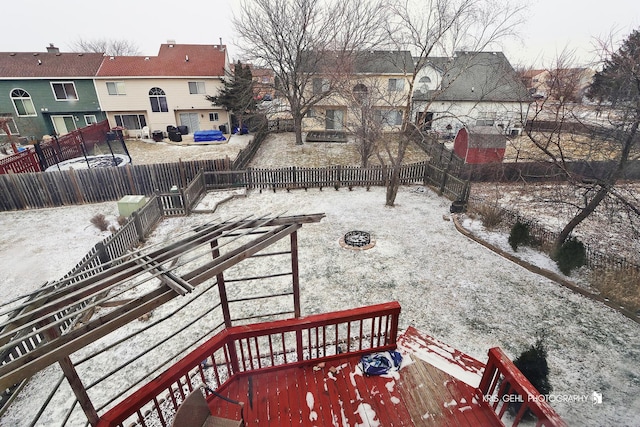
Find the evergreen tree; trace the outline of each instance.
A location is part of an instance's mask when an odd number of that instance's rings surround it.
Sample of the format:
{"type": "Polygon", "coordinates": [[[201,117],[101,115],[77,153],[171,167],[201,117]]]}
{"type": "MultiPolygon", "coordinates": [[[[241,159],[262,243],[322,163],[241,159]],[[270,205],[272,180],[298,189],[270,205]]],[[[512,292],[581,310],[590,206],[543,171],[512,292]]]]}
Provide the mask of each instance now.
{"type": "Polygon", "coordinates": [[[609,102],[615,106],[621,103],[628,103],[634,107],[638,106],[640,99],[640,69],[638,65],[640,62],[640,30],[635,30],[628,37],[617,52],[612,53],[611,55],[604,63],[603,69],[595,74],[593,82],[586,95],[591,99],[601,102],[609,102]]]}
{"type": "Polygon", "coordinates": [[[233,113],[237,120],[239,129],[242,129],[245,122],[249,117],[255,113],[257,106],[254,96],[254,90],[251,70],[249,65],[242,65],[239,60],[234,67],[234,75],[225,77],[223,86],[218,95],[214,96],[207,95],[207,99],[217,105],[222,106],[233,113]]]}

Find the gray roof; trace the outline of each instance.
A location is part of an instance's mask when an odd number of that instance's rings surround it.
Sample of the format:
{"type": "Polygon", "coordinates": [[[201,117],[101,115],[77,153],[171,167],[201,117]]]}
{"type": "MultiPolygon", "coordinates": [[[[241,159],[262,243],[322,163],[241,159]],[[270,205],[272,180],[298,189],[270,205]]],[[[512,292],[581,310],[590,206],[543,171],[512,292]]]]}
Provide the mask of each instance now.
{"type": "Polygon", "coordinates": [[[423,93],[417,93],[413,96],[415,101],[429,101],[433,100],[446,101],[481,101],[516,102],[530,100],[530,96],[524,85],[507,59],[502,52],[457,52],[454,58],[445,60],[434,58],[433,64],[442,74],[441,88],[423,93]]]}
{"type": "Polygon", "coordinates": [[[370,74],[412,74],[414,67],[414,61],[410,52],[406,51],[358,51],[343,53],[338,53],[331,51],[304,51],[302,61],[303,64],[302,69],[308,72],[321,72],[323,69],[336,70],[341,73],[370,74]]]}
{"type": "Polygon", "coordinates": [[[496,149],[504,149],[506,146],[506,137],[500,129],[492,126],[466,126],[466,130],[468,134],[468,147],[473,148],[496,149]]]}
{"type": "Polygon", "coordinates": [[[413,74],[414,62],[412,55],[407,51],[363,51],[357,53],[354,62],[355,73],[382,74],[413,74]]]}

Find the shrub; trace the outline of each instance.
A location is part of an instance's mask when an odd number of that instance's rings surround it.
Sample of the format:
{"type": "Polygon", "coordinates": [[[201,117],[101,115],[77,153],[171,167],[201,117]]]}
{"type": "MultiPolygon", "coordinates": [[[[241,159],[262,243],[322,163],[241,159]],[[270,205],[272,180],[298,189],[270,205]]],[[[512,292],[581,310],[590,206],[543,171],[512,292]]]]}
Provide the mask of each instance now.
{"type": "Polygon", "coordinates": [[[109,223],[103,214],[96,214],[91,218],[90,222],[95,226],[101,231],[107,231],[109,227],[109,223]]]}
{"type": "Polygon", "coordinates": [[[517,221],[511,229],[508,241],[513,250],[516,252],[519,246],[529,244],[531,240],[531,238],[528,225],[519,221],[517,221]]]}
{"type": "Polygon", "coordinates": [[[491,229],[496,227],[502,223],[503,219],[503,211],[499,207],[495,205],[480,204],[478,205],[474,205],[474,212],[481,216],[483,224],[487,229],[491,229]]]}
{"type": "Polygon", "coordinates": [[[120,215],[117,217],[117,221],[118,225],[122,227],[122,226],[126,224],[127,220],[127,217],[123,216],[124,215],[120,215]]]}
{"type": "Polygon", "coordinates": [[[586,256],[586,250],[583,243],[573,237],[563,243],[558,249],[553,257],[561,272],[566,275],[570,275],[571,271],[586,264],[587,259],[586,256]]]}
{"type": "MultiPolygon", "coordinates": [[[[513,361],[514,364],[537,390],[541,395],[548,395],[552,390],[548,377],[549,373],[549,369],[546,357],[547,353],[544,347],[541,339],[538,339],[535,344],[528,349],[522,352],[520,356],[513,361]]],[[[509,404],[509,410],[513,413],[518,413],[522,404],[515,399],[509,404]]],[[[528,419],[533,416],[528,410],[523,417],[528,419]]]]}

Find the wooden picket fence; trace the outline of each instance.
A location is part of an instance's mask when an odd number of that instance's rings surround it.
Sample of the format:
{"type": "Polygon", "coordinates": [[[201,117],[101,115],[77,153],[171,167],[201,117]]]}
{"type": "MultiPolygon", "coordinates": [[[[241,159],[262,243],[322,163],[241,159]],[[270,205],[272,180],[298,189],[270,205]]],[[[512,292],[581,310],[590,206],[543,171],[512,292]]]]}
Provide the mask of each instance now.
{"type": "MultiPolygon", "coordinates": [[[[390,181],[392,169],[385,166],[378,165],[366,168],[355,166],[332,166],[317,168],[307,168],[293,167],[274,169],[266,169],[248,168],[244,170],[204,172],[206,186],[209,190],[238,187],[243,187],[248,189],[269,190],[275,191],[279,189],[290,190],[294,189],[356,187],[385,186],[390,181]]],[[[400,166],[399,171],[400,184],[404,185],[419,182],[432,186],[441,194],[453,200],[459,200],[466,201],[469,194],[469,183],[451,174],[432,165],[428,162],[419,162],[400,166]]]]}
{"type": "MultiPolygon", "coordinates": [[[[593,270],[613,271],[622,272],[640,280],[640,265],[623,257],[607,254],[600,251],[585,243],[583,243],[585,247],[587,260],[587,267],[593,270]]],[[[531,237],[540,245],[545,248],[551,248],[554,244],[560,232],[549,230],[547,226],[533,219],[526,217],[515,211],[504,208],[500,209],[501,216],[506,226],[510,228],[518,221],[527,225],[531,237]]],[[[485,200],[478,198],[473,198],[473,202],[477,204],[487,204],[485,200]]]]}

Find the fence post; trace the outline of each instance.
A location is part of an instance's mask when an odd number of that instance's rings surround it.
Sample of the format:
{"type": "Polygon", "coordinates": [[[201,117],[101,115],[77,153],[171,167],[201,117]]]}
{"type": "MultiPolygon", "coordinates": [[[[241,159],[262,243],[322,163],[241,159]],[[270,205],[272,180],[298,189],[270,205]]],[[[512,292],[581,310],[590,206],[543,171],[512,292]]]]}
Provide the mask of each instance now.
{"type": "Polygon", "coordinates": [[[97,252],[97,256],[101,263],[105,268],[108,268],[108,264],[109,264],[111,260],[108,252],[107,252],[104,244],[102,240],[95,245],[97,252]]]}
{"type": "Polygon", "coordinates": [[[134,224],[138,237],[139,242],[142,243],[145,241],[145,235],[141,220],[136,210],[131,215],[133,219],[134,224]]]}

